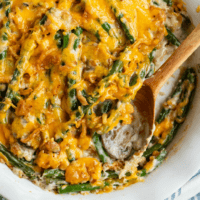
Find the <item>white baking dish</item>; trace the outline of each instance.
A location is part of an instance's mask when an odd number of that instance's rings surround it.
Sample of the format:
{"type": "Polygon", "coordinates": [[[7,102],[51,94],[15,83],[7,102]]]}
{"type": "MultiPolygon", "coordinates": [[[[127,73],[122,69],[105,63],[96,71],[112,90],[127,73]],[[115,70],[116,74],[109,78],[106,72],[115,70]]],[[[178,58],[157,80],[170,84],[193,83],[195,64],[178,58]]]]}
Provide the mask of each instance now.
{"type": "MultiPolygon", "coordinates": [[[[200,168],[200,102],[199,104],[200,96],[200,83],[198,82],[196,93],[192,106],[186,121],[185,121],[174,140],[169,147],[169,154],[166,161],[157,169],[148,176],[144,182],[133,185],[120,191],[115,191],[107,194],[82,196],[78,195],[73,196],[69,195],[56,195],[47,191],[44,191],[27,180],[18,178],[6,165],[0,164],[0,194],[1,194],[10,200],[42,200],[46,199],[51,200],[66,200],[64,199],[73,200],[120,200],[124,199],[129,200],[161,200],[169,196],[189,180],[200,168]]],[[[200,22],[200,14],[196,13],[197,6],[200,5],[200,0],[185,0],[188,12],[192,18],[195,26],[200,22]]],[[[190,59],[189,66],[197,66],[200,62],[200,48],[190,59]]],[[[163,91],[167,91],[170,92],[170,85],[168,83],[163,91]]],[[[166,97],[160,96],[161,103],[166,97]]],[[[199,66],[198,80],[200,77],[200,64],[199,66]]],[[[170,82],[176,81],[172,77],[170,82]]]]}

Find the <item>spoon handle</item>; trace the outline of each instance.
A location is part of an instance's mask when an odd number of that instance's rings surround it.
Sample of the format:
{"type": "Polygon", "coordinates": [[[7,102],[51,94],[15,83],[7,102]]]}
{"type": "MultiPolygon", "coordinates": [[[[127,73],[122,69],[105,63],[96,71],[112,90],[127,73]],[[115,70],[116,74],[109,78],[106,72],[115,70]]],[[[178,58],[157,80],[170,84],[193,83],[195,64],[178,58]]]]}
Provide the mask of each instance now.
{"type": "Polygon", "coordinates": [[[144,84],[149,86],[155,96],[156,97],[161,88],[168,79],[186,60],[200,45],[200,24],[198,24],[198,25],[188,37],[183,42],[170,57],[160,68],[160,69],[156,71],[152,78],[145,80],[144,84]]]}

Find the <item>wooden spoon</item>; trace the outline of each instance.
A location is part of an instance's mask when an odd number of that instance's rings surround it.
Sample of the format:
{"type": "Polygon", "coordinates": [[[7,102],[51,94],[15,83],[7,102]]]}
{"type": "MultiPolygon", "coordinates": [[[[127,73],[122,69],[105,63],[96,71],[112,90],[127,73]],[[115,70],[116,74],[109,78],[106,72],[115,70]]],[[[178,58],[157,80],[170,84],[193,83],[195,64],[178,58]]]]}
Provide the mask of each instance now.
{"type": "Polygon", "coordinates": [[[152,134],[153,125],[155,121],[155,104],[156,98],[161,88],[168,79],[186,60],[200,45],[200,23],[187,38],[183,42],[176,50],[171,56],[160,68],[152,77],[144,81],[144,83],[142,87],[138,92],[134,101],[134,103],[138,110],[142,115],[148,121],[150,132],[149,134],[152,134]]]}
{"type": "Polygon", "coordinates": [[[153,132],[153,127],[155,119],[155,103],[158,92],[166,81],[185,60],[197,49],[200,44],[200,23],[196,28],[172,55],[161,67],[153,76],[153,77],[146,80],[145,81],[142,88],[138,92],[133,102],[137,108],[138,114],[135,110],[134,122],[136,123],[120,127],[119,128],[108,133],[102,135],[102,142],[104,147],[111,157],[115,159],[122,160],[131,159],[132,161],[136,158],[133,156],[137,154],[136,159],[138,159],[138,156],[142,156],[148,145],[151,139],[153,132]],[[139,148],[134,148],[134,146],[130,146],[129,142],[134,142],[139,148]],[[136,133],[140,127],[140,120],[142,123],[142,128],[138,134],[136,133]],[[137,141],[132,140],[132,136],[134,139],[134,136],[138,136],[136,138],[137,141]],[[132,155],[128,154],[133,152],[137,152],[132,155]],[[136,132],[133,131],[136,130],[136,132]]]}

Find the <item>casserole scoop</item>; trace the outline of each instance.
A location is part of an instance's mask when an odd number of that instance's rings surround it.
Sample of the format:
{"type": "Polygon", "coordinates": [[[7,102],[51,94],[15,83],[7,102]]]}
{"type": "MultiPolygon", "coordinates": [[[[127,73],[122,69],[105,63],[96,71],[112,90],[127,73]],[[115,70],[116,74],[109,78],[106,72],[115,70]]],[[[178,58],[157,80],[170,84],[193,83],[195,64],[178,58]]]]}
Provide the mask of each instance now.
{"type": "Polygon", "coordinates": [[[186,60],[200,45],[200,23],[187,38],[182,43],[170,57],[155,73],[151,78],[145,80],[141,89],[137,93],[135,98],[133,102],[136,112],[136,116],[134,112],[134,119],[132,124],[114,128],[113,130],[106,134],[102,135],[102,140],[104,147],[107,151],[110,156],[116,159],[122,160],[127,159],[136,152],[141,156],[146,149],[148,145],[153,134],[153,128],[155,121],[155,104],[157,96],[161,88],[168,79],[186,60]],[[139,122],[142,121],[142,123],[139,122]]]}
{"type": "Polygon", "coordinates": [[[139,111],[148,121],[149,126],[151,131],[152,131],[154,122],[155,122],[155,104],[157,96],[160,90],[164,84],[170,77],[187,59],[200,45],[200,23],[187,38],[182,43],[168,59],[155,73],[152,77],[144,81],[142,88],[137,92],[134,102],[135,105],[139,111]]]}

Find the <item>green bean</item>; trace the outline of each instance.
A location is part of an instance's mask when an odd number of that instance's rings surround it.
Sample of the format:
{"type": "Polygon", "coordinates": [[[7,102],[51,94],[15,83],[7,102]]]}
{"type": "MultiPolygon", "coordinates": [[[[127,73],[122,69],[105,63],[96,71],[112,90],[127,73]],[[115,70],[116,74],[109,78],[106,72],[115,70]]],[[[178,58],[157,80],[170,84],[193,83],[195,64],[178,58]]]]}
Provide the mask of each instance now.
{"type": "Polygon", "coordinates": [[[39,124],[41,125],[42,124],[41,120],[37,117],[36,119],[39,124]]]}
{"type": "MultiPolygon", "coordinates": [[[[20,161],[24,162],[24,163],[29,165],[30,167],[30,165],[33,166],[35,165],[34,161],[36,160],[34,159],[30,159],[32,160],[28,161],[24,158],[19,158],[20,161]]],[[[17,142],[24,147],[28,149],[33,149],[31,147],[26,144],[21,142],[20,139],[17,139],[17,142]],[[19,142],[20,140],[20,144],[19,142]]]]}
{"type": "Polygon", "coordinates": [[[83,29],[80,27],[76,27],[76,28],[73,32],[75,35],[79,37],[83,32],[83,29]]]}
{"type": "Polygon", "coordinates": [[[195,74],[195,72],[192,68],[188,68],[184,73],[182,76],[175,89],[171,96],[171,98],[179,94],[181,94],[182,90],[183,90],[182,87],[184,80],[188,80],[187,79],[192,83],[194,83],[196,78],[195,77],[193,74],[195,74]]]}
{"type": "Polygon", "coordinates": [[[60,194],[74,192],[86,191],[90,191],[100,189],[108,185],[107,181],[106,183],[105,181],[104,186],[93,186],[89,183],[85,183],[73,185],[59,186],[58,189],[58,193],[60,194]]]}
{"type": "Polygon", "coordinates": [[[135,41],[134,36],[130,33],[130,29],[128,28],[128,24],[126,20],[124,19],[124,15],[123,14],[119,14],[117,17],[117,18],[121,25],[124,31],[126,36],[132,45],[135,41]]]}
{"type": "Polygon", "coordinates": [[[100,41],[100,37],[99,32],[98,30],[95,34],[95,35],[98,40],[99,41],[100,41]]]}
{"type": "Polygon", "coordinates": [[[129,86],[133,86],[137,83],[138,79],[139,78],[144,79],[145,78],[146,70],[143,69],[138,72],[134,73],[133,74],[130,78],[129,85],[129,86]]]}
{"type": "Polygon", "coordinates": [[[9,28],[10,22],[11,21],[7,21],[5,25],[5,27],[9,28]]]}
{"type": "Polygon", "coordinates": [[[75,39],[73,47],[74,51],[75,50],[77,49],[81,40],[80,41],[80,36],[83,32],[82,28],[80,27],[78,27],[72,32],[79,38],[75,39]]]}
{"type": "Polygon", "coordinates": [[[72,87],[76,82],[76,80],[72,79],[69,78],[68,81],[68,87],[72,87]]]}
{"type": "Polygon", "coordinates": [[[2,37],[3,41],[7,41],[8,39],[8,34],[5,32],[4,32],[2,37]]]}
{"type": "Polygon", "coordinates": [[[156,50],[156,48],[154,48],[149,55],[149,59],[150,63],[152,63],[154,58],[154,54],[156,50]]]}
{"type": "Polygon", "coordinates": [[[6,95],[6,97],[11,99],[12,103],[15,105],[17,105],[19,101],[21,98],[21,97],[18,92],[13,91],[12,89],[8,89],[6,95]]]}
{"type": "Polygon", "coordinates": [[[140,78],[142,78],[142,80],[145,76],[145,72],[146,74],[145,70],[142,70],[140,73],[140,78]]]}
{"type": "Polygon", "coordinates": [[[103,103],[101,107],[101,114],[106,113],[107,113],[111,110],[112,106],[112,101],[107,101],[103,102],[103,103]]]}
{"type": "Polygon", "coordinates": [[[136,84],[138,79],[138,75],[136,74],[134,74],[131,78],[129,84],[129,86],[132,86],[136,84]]]}
{"type": "Polygon", "coordinates": [[[65,180],[65,171],[58,169],[46,169],[48,170],[44,170],[43,175],[44,179],[45,177],[46,184],[55,183],[57,184],[55,185],[63,185],[68,183],[65,180]]]}
{"type": "Polygon", "coordinates": [[[30,167],[25,164],[10,152],[8,150],[3,144],[0,144],[0,152],[7,158],[11,165],[20,169],[25,173],[23,174],[26,174],[29,178],[34,179],[36,178],[35,173],[35,171],[30,167]]]}
{"type": "Polygon", "coordinates": [[[131,176],[132,173],[130,172],[126,172],[125,174],[127,177],[131,176]]]}
{"type": "Polygon", "coordinates": [[[143,156],[147,158],[148,157],[155,151],[157,151],[162,150],[160,149],[164,146],[163,145],[158,143],[149,148],[144,152],[143,156]]]}
{"type": "Polygon", "coordinates": [[[58,143],[59,143],[63,141],[63,138],[59,138],[54,140],[58,143]]]}
{"type": "Polygon", "coordinates": [[[16,78],[20,75],[20,71],[16,68],[13,74],[12,81],[14,81],[18,79],[16,78]]]}
{"type": "Polygon", "coordinates": [[[3,110],[4,106],[5,108],[5,103],[0,103],[0,111],[3,110]]]}
{"type": "Polygon", "coordinates": [[[76,95],[78,95],[76,93],[76,89],[74,88],[75,89],[71,89],[69,92],[69,96],[70,100],[71,110],[73,111],[77,110],[80,103],[79,102],[76,95]]]}
{"type": "Polygon", "coordinates": [[[155,168],[154,169],[158,167],[164,160],[167,154],[167,151],[163,148],[160,153],[156,158],[157,161],[159,161],[155,166],[155,168]]]}
{"type": "Polygon", "coordinates": [[[84,88],[81,92],[82,96],[88,101],[88,98],[89,96],[85,90],[84,88]]]}
{"type": "Polygon", "coordinates": [[[111,28],[110,24],[106,22],[105,22],[101,25],[104,30],[105,30],[108,34],[111,28]]]}
{"type": "Polygon", "coordinates": [[[108,3],[109,3],[112,10],[114,14],[121,26],[127,38],[130,42],[132,45],[135,41],[133,34],[131,32],[131,27],[129,25],[128,21],[125,17],[121,10],[121,8],[117,6],[115,1],[113,0],[109,0],[108,3]]]}
{"type": "Polygon", "coordinates": [[[0,4],[0,9],[4,7],[5,6],[10,5],[10,1],[8,0],[2,0],[0,4]]]}
{"type": "Polygon", "coordinates": [[[168,6],[172,6],[173,3],[172,0],[162,0],[167,3],[168,6]]]}
{"type": "Polygon", "coordinates": [[[143,177],[149,174],[150,174],[150,172],[154,171],[157,167],[161,165],[165,158],[166,158],[167,152],[164,147],[163,149],[162,147],[162,149],[157,157],[155,158],[157,162],[156,163],[153,167],[149,173],[146,169],[139,170],[137,175],[141,177],[143,177]]]}
{"type": "Polygon", "coordinates": [[[147,175],[146,169],[141,169],[143,170],[139,170],[137,174],[138,176],[143,177],[147,175]]]}
{"type": "Polygon", "coordinates": [[[98,99],[99,98],[98,94],[94,94],[94,96],[89,96],[88,99],[89,103],[91,104],[95,103],[98,99]],[[95,95],[96,95],[96,96],[95,97],[95,95]]]}
{"type": "MultiPolygon", "coordinates": [[[[62,130],[62,135],[57,137],[56,137],[55,141],[58,143],[62,142],[64,137],[66,137],[64,136],[68,134],[66,133],[68,133],[70,129],[68,129],[63,131],[62,130]]],[[[72,124],[71,126],[73,126],[72,124]]]]}
{"type": "Polygon", "coordinates": [[[119,176],[116,171],[112,170],[108,170],[104,172],[102,170],[102,177],[108,176],[107,177],[107,178],[118,179],[119,177],[119,176]]]}
{"type": "Polygon", "coordinates": [[[42,19],[40,21],[40,25],[44,25],[47,20],[47,15],[44,15],[42,19]]]}
{"type": "Polygon", "coordinates": [[[177,38],[176,37],[167,26],[166,29],[168,33],[168,35],[166,37],[167,40],[173,44],[173,45],[178,46],[181,44],[177,38]]]}
{"type": "Polygon", "coordinates": [[[153,1],[153,4],[157,6],[159,6],[159,3],[155,1],[153,1]]]}
{"type": "Polygon", "coordinates": [[[63,49],[67,48],[67,47],[69,43],[69,33],[65,34],[64,35],[63,31],[60,30],[58,31],[57,32],[54,37],[54,38],[57,42],[57,44],[58,48],[62,48],[63,49]]]}
{"type": "MultiPolygon", "coordinates": [[[[185,88],[185,91],[182,92],[183,96],[181,100],[183,102],[185,99],[187,97],[189,101],[188,102],[182,109],[182,113],[177,115],[177,118],[181,119],[185,118],[188,112],[192,102],[194,96],[196,85],[196,74],[194,70],[195,69],[190,68],[188,69],[187,69],[184,75],[185,79],[185,80],[187,80],[192,84],[194,85],[194,89],[191,91],[187,90],[188,84],[185,88]],[[185,94],[186,92],[187,94],[186,96],[185,94]]],[[[182,80],[183,82],[184,80],[184,79],[182,80]]]]}
{"type": "Polygon", "coordinates": [[[66,150],[68,160],[70,161],[68,162],[71,162],[75,160],[75,157],[70,148],[66,150]]]}
{"type": "Polygon", "coordinates": [[[76,39],[74,43],[73,48],[75,50],[78,48],[80,41],[79,37],[78,39],[76,39]]]}
{"type": "Polygon", "coordinates": [[[5,8],[5,15],[8,19],[9,15],[10,11],[11,13],[11,2],[8,0],[2,0],[0,4],[0,9],[3,8],[5,8]]]}
{"type": "Polygon", "coordinates": [[[101,141],[101,137],[96,131],[93,135],[93,141],[95,145],[96,149],[100,159],[103,163],[109,162],[110,160],[110,158],[104,148],[101,141]]]}
{"type": "Polygon", "coordinates": [[[146,78],[147,78],[151,77],[154,73],[155,71],[155,67],[153,63],[150,64],[150,69],[146,76],[146,78]]]}
{"type": "Polygon", "coordinates": [[[154,48],[149,55],[150,68],[147,73],[145,77],[148,78],[152,76],[154,74],[155,70],[155,66],[153,62],[154,56],[156,49],[157,48],[154,48]]]}
{"type": "Polygon", "coordinates": [[[129,29],[127,21],[124,17],[124,14],[121,13],[117,15],[116,8],[114,8],[112,7],[113,12],[114,10],[115,15],[122,27],[124,31],[126,36],[132,45],[135,41],[134,37],[130,32],[130,27],[129,29]]]}
{"type": "Polygon", "coordinates": [[[53,178],[65,179],[65,171],[57,169],[48,169],[44,170],[43,176],[47,178],[52,178],[55,179],[53,178]]]}
{"type": "Polygon", "coordinates": [[[0,60],[4,59],[5,57],[6,59],[7,54],[7,50],[5,50],[1,52],[0,55],[0,60]]]}
{"type": "Polygon", "coordinates": [[[117,73],[121,73],[123,69],[123,62],[119,60],[116,60],[112,66],[112,67],[107,76],[109,76],[117,73]]]}
{"type": "Polygon", "coordinates": [[[188,79],[190,82],[191,83],[197,84],[196,83],[196,73],[194,69],[192,68],[188,68],[185,72],[181,80],[184,81],[184,79],[188,79]]]}
{"type": "Polygon", "coordinates": [[[166,117],[170,112],[170,109],[167,109],[163,108],[160,113],[156,121],[157,123],[161,123],[166,117]]]}
{"type": "Polygon", "coordinates": [[[99,186],[92,186],[92,185],[88,183],[84,183],[82,184],[72,185],[62,186],[58,187],[58,193],[60,194],[74,192],[86,191],[90,191],[102,188],[99,186]]]}
{"type": "Polygon", "coordinates": [[[6,10],[5,14],[7,18],[8,17],[10,12],[11,12],[11,8],[10,7],[6,10]]]}
{"type": "Polygon", "coordinates": [[[69,34],[65,34],[67,35],[63,35],[63,42],[62,47],[63,49],[67,47],[69,42],[69,34]]]}
{"type": "Polygon", "coordinates": [[[57,44],[58,48],[61,48],[62,46],[62,38],[63,36],[61,30],[57,31],[57,32],[54,37],[55,40],[57,40],[57,44]]]}

